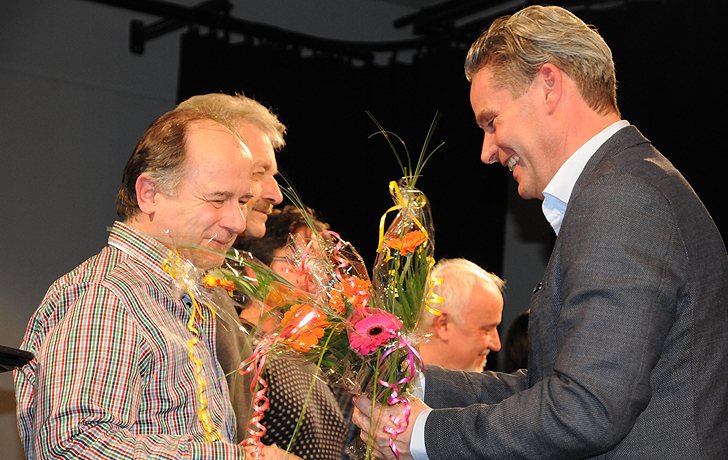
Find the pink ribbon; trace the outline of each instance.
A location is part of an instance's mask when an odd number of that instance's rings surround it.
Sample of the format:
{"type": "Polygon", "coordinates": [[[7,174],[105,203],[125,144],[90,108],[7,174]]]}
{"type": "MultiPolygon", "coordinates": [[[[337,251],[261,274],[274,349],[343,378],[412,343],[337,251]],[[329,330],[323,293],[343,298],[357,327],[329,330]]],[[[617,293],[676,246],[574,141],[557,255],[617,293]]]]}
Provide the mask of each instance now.
{"type": "Polygon", "coordinates": [[[396,428],[384,427],[384,431],[390,434],[389,445],[398,460],[399,458],[399,453],[394,443],[400,433],[405,432],[409,423],[409,417],[411,413],[411,409],[407,398],[400,398],[398,395],[398,386],[409,382],[414,378],[416,370],[422,370],[422,361],[420,356],[416,349],[406,340],[400,339],[399,346],[388,350],[380,359],[380,367],[386,357],[399,348],[407,347],[408,351],[408,355],[407,359],[411,373],[395,383],[391,383],[378,379],[379,383],[384,386],[393,389],[388,399],[388,404],[393,405],[399,403],[403,403],[403,417],[399,417],[391,415],[390,420],[395,424],[396,428]]]}
{"type": "Polygon", "coordinates": [[[261,376],[267,360],[267,355],[269,343],[267,339],[261,341],[256,348],[253,354],[239,365],[239,373],[244,375],[254,371],[254,376],[251,386],[251,390],[254,394],[253,405],[254,413],[248,423],[248,431],[250,436],[241,443],[244,447],[252,446],[251,451],[245,453],[252,458],[263,458],[262,450],[262,444],[260,440],[266,433],[266,427],[260,423],[264,416],[264,412],[269,408],[270,403],[266,395],[268,384],[261,376]],[[256,392],[255,389],[259,383],[262,388],[256,392]]]}
{"type": "Polygon", "coordinates": [[[325,234],[331,235],[336,238],[336,244],[334,248],[333,254],[335,259],[338,263],[336,270],[336,276],[340,281],[344,281],[344,277],[341,274],[341,270],[346,267],[350,265],[348,259],[347,259],[338,255],[344,245],[343,241],[338,233],[329,230],[321,233],[322,235],[325,234]]]}

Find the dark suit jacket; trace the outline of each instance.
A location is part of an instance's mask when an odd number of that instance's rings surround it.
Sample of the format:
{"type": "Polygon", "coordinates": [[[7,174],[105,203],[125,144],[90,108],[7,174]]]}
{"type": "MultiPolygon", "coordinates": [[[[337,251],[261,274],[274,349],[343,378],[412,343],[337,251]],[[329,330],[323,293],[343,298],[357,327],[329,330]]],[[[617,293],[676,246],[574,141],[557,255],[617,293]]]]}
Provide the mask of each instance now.
{"type": "MultiPolygon", "coordinates": [[[[530,355],[528,372],[469,374],[428,367],[425,372],[426,403],[435,408],[426,422],[425,439],[429,459],[593,458],[614,459],[728,459],[728,257],[722,240],[709,214],[682,175],[633,127],[626,127],[609,139],[591,158],[576,184],[540,288],[532,297],[529,329],[530,355]]],[[[703,161],[697,150],[695,161],[703,161]]]]}
{"type": "MultiPolygon", "coordinates": [[[[252,411],[252,392],[250,388],[252,383],[252,373],[244,375],[239,374],[238,369],[240,363],[253,354],[246,334],[236,329],[240,324],[229,325],[216,314],[216,354],[221,367],[226,376],[231,402],[236,418],[236,432],[237,442],[240,442],[248,437],[248,424],[252,411]]],[[[225,318],[229,321],[237,320],[238,315],[233,306],[228,302],[219,302],[218,305],[224,310],[225,318]]]]}

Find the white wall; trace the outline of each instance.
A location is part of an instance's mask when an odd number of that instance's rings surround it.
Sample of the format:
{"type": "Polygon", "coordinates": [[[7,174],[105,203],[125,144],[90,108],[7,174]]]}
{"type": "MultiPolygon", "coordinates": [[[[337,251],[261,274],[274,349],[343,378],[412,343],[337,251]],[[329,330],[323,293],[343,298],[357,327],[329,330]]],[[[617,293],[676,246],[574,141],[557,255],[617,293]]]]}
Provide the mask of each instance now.
{"type": "MultiPolygon", "coordinates": [[[[20,344],[28,321],[52,281],[98,251],[106,242],[106,227],[115,220],[114,200],[123,167],[141,133],[154,118],[173,107],[177,80],[178,39],[173,36],[158,40],[148,46],[144,56],[132,55],[128,50],[128,29],[131,18],[149,19],[136,14],[77,0],[3,0],[0,4],[0,216],[0,344],[16,347],[20,344]]],[[[0,457],[9,460],[24,458],[17,431],[11,372],[0,376],[0,457]]]]}
{"type": "MultiPolygon", "coordinates": [[[[151,22],[156,18],[80,0],[1,0],[0,5],[0,345],[19,347],[28,321],[50,283],[105,246],[106,228],[116,219],[114,201],[124,164],[148,123],[174,106],[177,81],[179,32],[148,43],[144,55],[132,55],[128,49],[128,27],[132,18],[151,22]]],[[[370,0],[345,1],[237,0],[233,15],[323,37],[350,40],[391,40],[408,38],[407,30],[396,31],[390,26],[395,18],[411,13],[411,9],[370,0]]],[[[16,426],[14,394],[11,372],[0,374],[0,442],[2,459],[17,460],[24,458],[16,426]]],[[[516,295],[519,270],[507,263],[505,276],[509,282],[509,299],[516,295]]],[[[507,246],[523,262],[517,238],[507,246]]],[[[528,266],[539,275],[542,271],[537,262],[528,266]]],[[[197,0],[176,1],[184,5],[197,4],[197,0]]],[[[521,283],[531,289],[532,280],[521,283]]]]}

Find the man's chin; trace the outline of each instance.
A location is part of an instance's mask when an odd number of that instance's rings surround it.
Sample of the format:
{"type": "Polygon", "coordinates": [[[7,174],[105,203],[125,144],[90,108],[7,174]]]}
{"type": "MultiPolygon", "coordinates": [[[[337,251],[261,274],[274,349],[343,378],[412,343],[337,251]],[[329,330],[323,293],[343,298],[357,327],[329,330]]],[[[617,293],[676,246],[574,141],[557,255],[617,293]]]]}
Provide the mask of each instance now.
{"type": "Polygon", "coordinates": [[[201,250],[196,250],[188,255],[188,259],[197,267],[204,270],[222,265],[225,259],[223,255],[209,251],[201,250]]]}
{"type": "Polygon", "coordinates": [[[266,223],[267,217],[264,213],[262,216],[255,216],[250,218],[247,223],[245,231],[242,233],[238,239],[246,240],[255,239],[259,239],[265,236],[266,230],[266,223]]]}
{"type": "Polygon", "coordinates": [[[487,359],[478,359],[478,361],[474,363],[470,370],[470,371],[475,372],[483,372],[485,369],[487,363],[487,359]]]}

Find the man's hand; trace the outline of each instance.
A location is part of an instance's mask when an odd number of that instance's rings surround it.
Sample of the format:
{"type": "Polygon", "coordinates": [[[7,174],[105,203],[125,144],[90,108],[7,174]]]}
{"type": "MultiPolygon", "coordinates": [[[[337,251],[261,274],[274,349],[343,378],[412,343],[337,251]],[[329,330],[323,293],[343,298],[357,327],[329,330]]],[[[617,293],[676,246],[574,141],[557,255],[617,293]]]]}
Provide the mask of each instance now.
{"type": "MultiPolygon", "coordinates": [[[[396,425],[392,418],[404,420],[404,405],[400,403],[392,406],[383,407],[379,404],[375,405],[372,418],[372,401],[368,397],[360,396],[354,398],[355,406],[352,421],[362,429],[361,439],[366,442],[372,441],[372,452],[378,458],[385,460],[396,460],[396,457],[389,443],[392,436],[383,428],[397,429],[396,425]]],[[[406,430],[398,435],[395,440],[395,446],[399,453],[399,460],[409,460],[413,459],[410,453],[410,443],[412,428],[416,419],[422,411],[428,408],[422,401],[410,396],[409,403],[411,412],[406,430]]]]}
{"type": "MultiPolygon", "coordinates": [[[[274,445],[263,445],[260,453],[262,454],[265,460],[302,460],[301,458],[291,453],[286,453],[286,451],[274,445]]],[[[249,450],[245,448],[246,452],[246,459],[249,454],[249,450]]]]}

